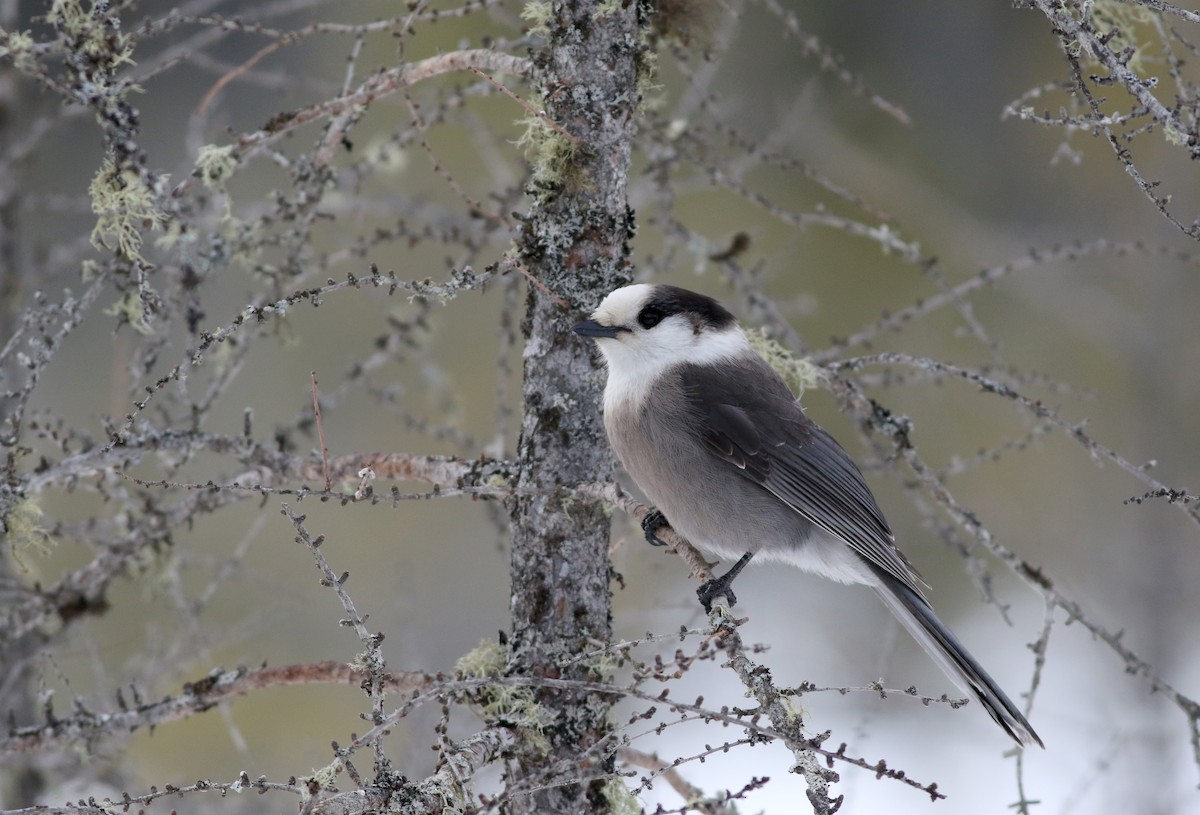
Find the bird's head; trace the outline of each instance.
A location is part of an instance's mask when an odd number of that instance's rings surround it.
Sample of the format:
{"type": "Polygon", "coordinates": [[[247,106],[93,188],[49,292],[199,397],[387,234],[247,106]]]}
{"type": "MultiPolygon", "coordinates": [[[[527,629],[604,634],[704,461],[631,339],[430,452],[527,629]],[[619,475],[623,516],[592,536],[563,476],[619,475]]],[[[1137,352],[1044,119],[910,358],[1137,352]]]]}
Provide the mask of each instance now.
{"type": "Polygon", "coordinates": [[[750,352],[748,342],[732,314],[711,297],[670,285],[636,284],[613,290],[588,319],[573,326],[575,333],[595,340],[608,366],[610,397],[615,386],[625,398],[643,399],[648,388],[667,370],[676,365],[711,363],[750,352]]]}

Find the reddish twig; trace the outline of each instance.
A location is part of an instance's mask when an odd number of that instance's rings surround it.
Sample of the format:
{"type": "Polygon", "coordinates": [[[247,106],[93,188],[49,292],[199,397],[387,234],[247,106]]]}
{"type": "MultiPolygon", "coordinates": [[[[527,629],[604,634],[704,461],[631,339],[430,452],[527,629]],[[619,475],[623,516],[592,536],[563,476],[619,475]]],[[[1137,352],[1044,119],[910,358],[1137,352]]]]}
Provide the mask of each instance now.
{"type": "Polygon", "coordinates": [[[576,147],[582,146],[582,141],[577,137],[573,135],[549,118],[545,111],[539,110],[527,101],[521,98],[509,89],[475,66],[467,66],[467,70],[472,71],[523,107],[526,111],[540,120],[548,127],[564,137],[576,147]]]}

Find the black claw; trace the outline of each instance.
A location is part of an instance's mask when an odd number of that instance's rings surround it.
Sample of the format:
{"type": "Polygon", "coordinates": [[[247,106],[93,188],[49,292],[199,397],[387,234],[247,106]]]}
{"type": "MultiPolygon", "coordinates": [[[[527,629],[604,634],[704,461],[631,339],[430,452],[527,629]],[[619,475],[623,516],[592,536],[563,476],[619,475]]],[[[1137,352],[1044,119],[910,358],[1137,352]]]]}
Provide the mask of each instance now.
{"type": "Polygon", "coordinates": [[[661,511],[655,508],[650,510],[644,517],[641,522],[641,526],[647,542],[654,546],[665,546],[665,542],[658,538],[656,532],[658,528],[665,526],[669,526],[669,523],[661,511]]]}
{"type": "Polygon", "coordinates": [[[753,552],[747,552],[723,575],[709,580],[702,584],[697,590],[698,597],[706,613],[711,612],[712,601],[717,597],[724,596],[731,608],[737,603],[736,597],[732,590],[732,582],[753,557],[753,552]]]}
{"type": "Polygon", "coordinates": [[[710,613],[713,601],[718,597],[724,596],[730,608],[736,605],[736,596],[723,577],[709,580],[702,584],[697,590],[698,597],[706,613],[710,613]]]}

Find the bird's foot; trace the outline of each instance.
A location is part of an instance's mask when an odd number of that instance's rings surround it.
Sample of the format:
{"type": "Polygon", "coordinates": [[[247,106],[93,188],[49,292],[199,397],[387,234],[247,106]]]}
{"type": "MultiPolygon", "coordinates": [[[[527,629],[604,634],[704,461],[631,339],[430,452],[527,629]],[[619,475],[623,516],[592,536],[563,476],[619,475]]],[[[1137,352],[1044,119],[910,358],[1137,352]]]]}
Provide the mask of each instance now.
{"type": "Polygon", "coordinates": [[[709,580],[702,584],[697,590],[698,597],[706,613],[710,613],[714,598],[721,596],[725,597],[730,607],[736,605],[736,597],[731,588],[733,581],[753,556],[753,552],[746,552],[724,575],[709,580]]]}
{"type": "Polygon", "coordinates": [[[658,528],[670,525],[663,513],[654,507],[644,517],[641,522],[641,526],[647,542],[654,546],[662,546],[667,545],[656,534],[658,528]]]}

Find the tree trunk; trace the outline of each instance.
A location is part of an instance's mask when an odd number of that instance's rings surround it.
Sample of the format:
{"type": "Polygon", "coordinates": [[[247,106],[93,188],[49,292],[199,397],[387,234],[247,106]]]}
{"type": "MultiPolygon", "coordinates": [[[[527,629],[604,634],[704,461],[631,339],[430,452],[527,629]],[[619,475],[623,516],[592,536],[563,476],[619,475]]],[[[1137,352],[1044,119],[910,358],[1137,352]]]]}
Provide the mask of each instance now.
{"type": "MultiPolygon", "coordinates": [[[[570,333],[570,325],[611,289],[630,281],[628,243],[634,230],[626,193],[643,50],[636,3],[547,3],[548,48],[536,57],[538,84],[547,118],[557,126],[535,128],[543,146],[534,157],[534,206],[525,221],[520,241],[521,259],[533,277],[566,303],[530,285],[524,326],[524,411],[518,457],[522,468],[520,496],[512,501],[512,629],[510,657],[512,670],[530,675],[580,679],[599,679],[595,661],[579,661],[563,668],[563,661],[609,641],[611,632],[608,550],[609,517],[603,504],[558,492],[559,487],[612,478],[612,460],[600,421],[600,382],[589,347],[570,333]]],[[[514,795],[511,811],[590,812],[609,808],[602,794],[604,773],[612,768],[608,697],[546,689],[537,698],[551,724],[544,730],[550,754],[532,740],[524,741],[509,769],[509,790],[540,789],[534,795],[514,795]]]]}

